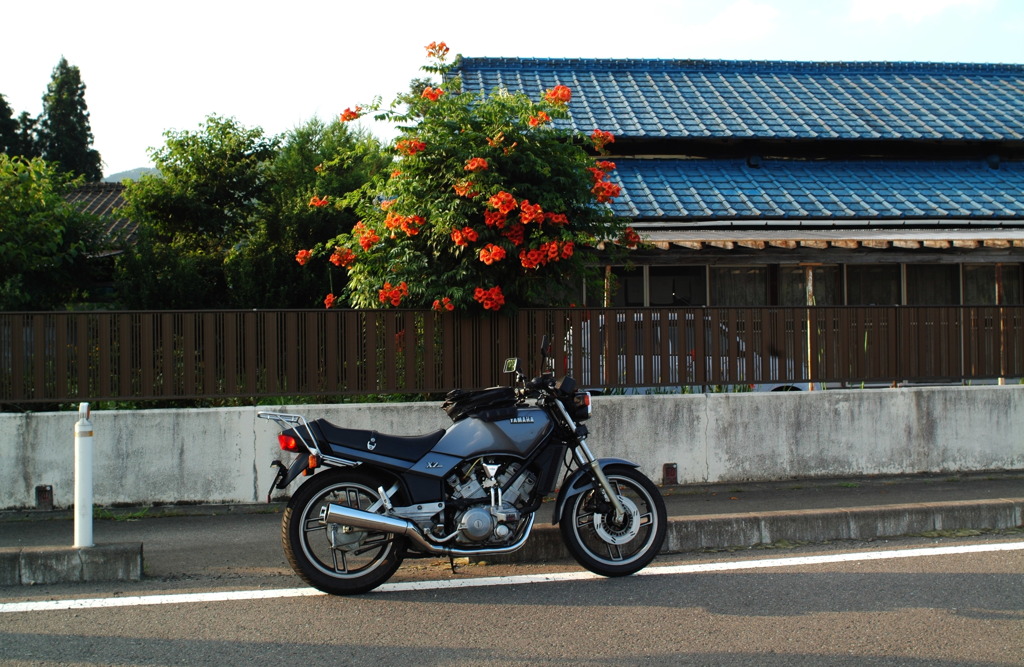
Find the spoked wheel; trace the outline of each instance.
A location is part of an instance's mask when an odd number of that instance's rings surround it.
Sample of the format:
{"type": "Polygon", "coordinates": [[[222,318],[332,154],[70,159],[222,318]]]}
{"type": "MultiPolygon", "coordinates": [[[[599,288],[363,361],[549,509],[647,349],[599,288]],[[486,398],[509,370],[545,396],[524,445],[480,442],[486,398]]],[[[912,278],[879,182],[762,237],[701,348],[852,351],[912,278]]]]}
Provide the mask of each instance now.
{"type": "Polygon", "coordinates": [[[599,488],[588,490],[569,499],[560,518],[560,529],[567,548],[576,560],[588,570],[609,577],[633,574],[648,565],[660,551],[666,532],[666,512],[664,502],[656,486],[643,474],[632,468],[624,466],[610,466],[604,470],[613,489],[626,511],[622,521],[616,522],[611,504],[599,488]]]}
{"type": "Polygon", "coordinates": [[[282,521],[282,541],[287,560],[297,574],[308,584],[327,593],[345,595],[364,593],[382,584],[396,571],[404,558],[405,540],[392,534],[355,529],[337,524],[325,524],[320,521],[320,509],[332,503],[372,512],[383,512],[377,480],[360,472],[339,469],[326,471],[316,475],[297,490],[286,507],[282,521]]]}

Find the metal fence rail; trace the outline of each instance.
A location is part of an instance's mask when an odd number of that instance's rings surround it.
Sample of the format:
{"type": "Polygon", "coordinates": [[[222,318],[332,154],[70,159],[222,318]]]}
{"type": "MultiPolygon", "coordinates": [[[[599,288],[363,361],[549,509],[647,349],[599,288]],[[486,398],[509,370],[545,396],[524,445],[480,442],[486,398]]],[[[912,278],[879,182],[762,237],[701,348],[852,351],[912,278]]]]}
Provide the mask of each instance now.
{"type": "Polygon", "coordinates": [[[472,317],[418,310],[187,311],[131,312],[0,312],[0,404],[58,403],[85,400],[152,400],[242,398],[443,392],[454,387],[486,387],[508,382],[499,373],[503,358],[519,355],[532,368],[543,335],[552,337],[557,372],[571,372],[584,386],[609,389],[635,387],[703,387],[724,385],[959,381],[1024,376],[1024,307],[874,307],[627,309],[534,309],[472,317]]]}

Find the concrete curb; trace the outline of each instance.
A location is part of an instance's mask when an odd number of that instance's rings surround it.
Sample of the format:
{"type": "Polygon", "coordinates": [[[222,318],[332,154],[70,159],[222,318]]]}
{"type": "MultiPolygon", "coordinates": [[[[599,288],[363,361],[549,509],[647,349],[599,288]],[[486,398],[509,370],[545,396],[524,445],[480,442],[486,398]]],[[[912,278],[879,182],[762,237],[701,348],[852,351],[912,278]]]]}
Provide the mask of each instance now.
{"type": "Polygon", "coordinates": [[[119,544],[99,545],[92,547],[58,547],[0,548],[0,586],[111,581],[137,581],[141,579],[143,567],[143,546],[140,542],[119,544]]]}
{"type": "MultiPolygon", "coordinates": [[[[670,517],[663,553],[681,553],[710,549],[745,548],[784,541],[813,543],[835,540],[858,540],[920,534],[938,531],[1013,529],[1024,526],[1024,498],[912,503],[858,507],[695,515],[670,517]]],[[[138,542],[102,545],[88,548],[62,547],[0,547],[0,586],[109,581],[136,581],[141,579],[143,568],[143,544],[138,542]]],[[[537,526],[524,548],[514,554],[480,558],[486,563],[538,563],[571,558],[562,542],[558,527],[550,525],[550,514],[545,511],[544,524],[537,526]]]]}
{"type": "MultiPolygon", "coordinates": [[[[924,503],[826,509],[774,511],[670,517],[662,553],[681,553],[710,549],[745,548],[783,541],[796,542],[820,542],[904,536],[940,531],[1009,529],[1024,526],[1024,498],[924,503]]],[[[564,546],[557,526],[537,526],[524,548],[510,555],[481,559],[495,563],[518,563],[541,562],[571,558],[564,546]]]]}

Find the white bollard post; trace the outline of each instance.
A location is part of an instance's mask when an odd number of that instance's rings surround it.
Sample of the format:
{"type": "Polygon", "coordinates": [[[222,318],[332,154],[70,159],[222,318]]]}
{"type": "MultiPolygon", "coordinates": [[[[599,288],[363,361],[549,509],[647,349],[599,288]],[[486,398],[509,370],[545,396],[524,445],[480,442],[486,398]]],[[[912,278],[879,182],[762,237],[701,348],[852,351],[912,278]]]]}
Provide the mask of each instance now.
{"type": "Polygon", "coordinates": [[[93,547],[93,434],[92,425],[89,419],[90,412],[88,403],[79,403],[79,420],[75,426],[75,484],[74,507],[74,547],[93,547]]]}

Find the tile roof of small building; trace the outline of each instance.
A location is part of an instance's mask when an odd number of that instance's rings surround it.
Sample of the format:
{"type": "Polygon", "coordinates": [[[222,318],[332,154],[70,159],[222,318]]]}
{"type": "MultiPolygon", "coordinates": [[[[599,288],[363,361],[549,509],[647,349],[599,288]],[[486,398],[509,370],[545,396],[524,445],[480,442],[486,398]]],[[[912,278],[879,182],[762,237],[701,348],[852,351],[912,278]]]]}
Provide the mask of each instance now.
{"type": "Polygon", "coordinates": [[[945,63],[899,63],[673,60],[473,58],[461,58],[452,74],[461,76],[465,90],[489,93],[498,87],[523,92],[535,100],[554,85],[566,85],[573,91],[569,109],[576,128],[588,132],[596,127],[627,138],[703,138],[1012,141],[1024,141],[1024,65],[997,65],[945,63]]]}
{"type": "Polygon", "coordinates": [[[119,208],[125,204],[123,197],[124,185],[120,183],[102,182],[95,182],[82,185],[67,195],[67,201],[78,206],[84,212],[97,216],[101,219],[105,232],[105,237],[111,240],[120,247],[133,244],[136,240],[137,224],[119,215],[119,208]]]}
{"type": "Polygon", "coordinates": [[[1003,224],[1019,226],[1024,219],[1024,164],[1019,162],[892,160],[839,161],[817,160],[761,160],[643,159],[616,158],[612,179],[624,189],[611,207],[619,216],[636,219],[646,230],[688,222],[708,228],[722,224],[748,226],[834,226],[865,225],[879,220],[900,221],[900,225],[944,224],[993,226],[1003,224]]]}

